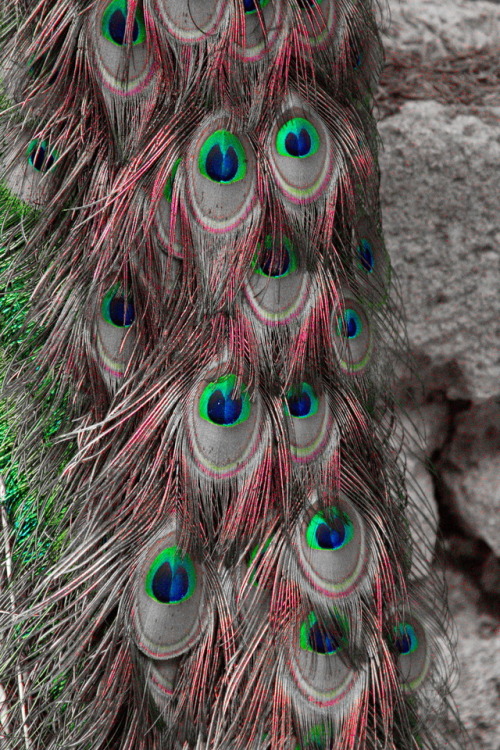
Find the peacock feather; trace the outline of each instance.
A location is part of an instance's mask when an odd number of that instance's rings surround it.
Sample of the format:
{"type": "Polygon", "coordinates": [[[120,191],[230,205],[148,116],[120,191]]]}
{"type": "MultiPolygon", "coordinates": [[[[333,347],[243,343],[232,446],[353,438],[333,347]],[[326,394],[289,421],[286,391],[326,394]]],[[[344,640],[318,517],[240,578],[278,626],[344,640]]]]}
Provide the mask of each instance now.
{"type": "Polygon", "coordinates": [[[431,542],[406,488],[395,423],[394,368],[404,357],[404,336],[381,226],[373,97],[383,58],[371,0],[1,0],[1,190],[2,228],[0,317],[4,395],[1,432],[3,566],[0,584],[0,733],[5,750],[440,750],[460,746],[446,736],[446,717],[453,711],[448,688],[453,669],[443,585],[429,565],[431,542]]]}

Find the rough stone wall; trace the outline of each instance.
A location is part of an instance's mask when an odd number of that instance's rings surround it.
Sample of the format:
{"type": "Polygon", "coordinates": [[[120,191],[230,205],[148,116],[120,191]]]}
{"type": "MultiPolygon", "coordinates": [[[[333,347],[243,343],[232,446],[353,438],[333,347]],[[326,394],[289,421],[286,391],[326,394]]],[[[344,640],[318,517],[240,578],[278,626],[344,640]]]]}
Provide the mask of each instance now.
{"type": "Polygon", "coordinates": [[[475,747],[485,750],[500,750],[500,247],[500,4],[481,0],[390,0],[390,14],[384,13],[386,62],[378,103],[382,146],[380,158],[382,177],[381,191],[386,242],[393,261],[406,313],[410,348],[417,375],[401,377],[401,398],[410,409],[406,420],[410,437],[407,462],[424,493],[430,510],[429,535],[435,534],[434,514],[444,543],[444,554],[434,564],[445,565],[450,594],[450,605],[458,633],[458,656],[461,663],[460,681],[454,696],[475,747]],[[416,431],[421,436],[418,444],[410,439],[416,431]]]}

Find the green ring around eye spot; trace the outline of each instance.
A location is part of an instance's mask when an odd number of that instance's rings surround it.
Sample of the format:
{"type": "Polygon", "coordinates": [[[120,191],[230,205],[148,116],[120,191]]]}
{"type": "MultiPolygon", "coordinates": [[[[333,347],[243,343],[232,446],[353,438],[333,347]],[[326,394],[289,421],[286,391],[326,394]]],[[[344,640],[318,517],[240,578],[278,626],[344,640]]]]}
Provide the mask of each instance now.
{"type": "Polygon", "coordinates": [[[306,531],[306,542],[311,549],[326,551],[337,551],[348,545],[352,540],[354,536],[354,526],[348,514],[333,505],[320,513],[315,514],[308,524],[306,531]],[[326,547],[321,547],[318,543],[316,533],[318,528],[323,524],[329,525],[329,521],[333,516],[335,519],[340,518],[344,525],[344,538],[340,540],[338,546],[326,547]]]}
{"type": "Polygon", "coordinates": [[[306,419],[317,414],[319,407],[319,400],[312,386],[306,382],[302,382],[299,386],[292,387],[286,394],[286,398],[283,403],[283,408],[286,415],[287,416],[293,419],[306,419]],[[303,393],[306,393],[310,401],[309,413],[302,415],[293,415],[290,411],[288,400],[298,396],[303,393]]]}
{"type": "Polygon", "coordinates": [[[241,180],[247,175],[247,157],[243,145],[238,137],[226,130],[221,129],[212,133],[204,142],[201,147],[198,157],[198,168],[201,174],[208,179],[214,182],[222,184],[232,184],[241,180]],[[207,167],[207,159],[211,151],[215,147],[219,147],[223,157],[231,147],[234,151],[237,159],[237,165],[235,173],[229,180],[215,179],[209,174],[207,167]]]}
{"type": "MultiPolygon", "coordinates": [[[[313,611],[311,611],[304,622],[300,625],[299,644],[301,649],[309,652],[316,653],[309,643],[309,635],[312,628],[318,623],[318,619],[313,611]]],[[[349,629],[347,619],[340,613],[335,612],[335,618],[339,627],[339,634],[333,637],[338,641],[337,646],[334,650],[326,652],[327,655],[332,655],[339,652],[342,648],[342,644],[346,641],[345,637],[349,629]]]]}
{"type": "MultiPolygon", "coordinates": [[[[209,416],[209,402],[211,397],[216,391],[220,391],[225,400],[231,397],[235,390],[238,379],[235,374],[228,374],[218,380],[208,384],[203,391],[199,400],[199,414],[201,418],[214,425],[214,421],[209,416]]],[[[242,385],[237,395],[241,400],[241,410],[237,419],[233,422],[227,425],[219,425],[226,428],[230,428],[243,423],[249,418],[251,411],[251,404],[250,399],[245,387],[242,385]]]]}
{"type": "Polygon", "coordinates": [[[159,601],[153,591],[153,582],[155,575],[162,565],[166,563],[170,564],[173,573],[180,562],[186,571],[188,578],[188,588],[182,599],[172,602],[172,604],[178,604],[190,598],[194,593],[196,586],[196,571],[193,562],[189,556],[180,554],[176,546],[172,546],[164,549],[157,555],[150,567],[146,576],[145,583],[145,588],[147,595],[155,601],[159,601]]]}
{"type": "Polygon", "coordinates": [[[116,328],[129,328],[132,323],[125,325],[118,325],[114,323],[111,317],[110,308],[111,303],[114,298],[121,292],[121,288],[119,284],[115,284],[115,285],[111,287],[105,295],[102,302],[101,309],[101,314],[104,320],[109,324],[116,328]]]}
{"type": "Polygon", "coordinates": [[[350,308],[348,308],[343,311],[342,315],[337,316],[337,326],[336,324],[337,335],[341,336],[345,338],[354,339],[358,337],[362,332],[363,326],[361,318],[357,312],[350,308]],[[351,328],[355,329],[353,333],[349,333],[351,328]]]}
{"type": "MultiPolygon", "coordinates": [[[[288,254],[288,267],[283,273],[276,275],[271,275],[266,273],[262,270],[260,262],[262,258],[261,243],[257,245],[257,251],[252,261],[251,267],[254,272],[267,278],[277,279],[286,277],[297,270],[298,266],[296,254],[291,241],[288,237],[284,236],[280,239],[288,254]]],[[[270,233],[264,237],[264,248],[271,254],[273,250],[276,239],[270,233]]]]}
{"type": "MultiPolygon", "coordinates": [[[[47,140],[40,141],[39,139],[34,139],[29,142],[26,152],[26,155],[28,159],[31,166],[36,169],[31,158],[33,154],[35,154],[37,149],[40,147],[44,149],[47,153],[49,149],[49,144],[47,140]]],[[[58,151],[55,148],[50,151],[51,152],[47,155],[52,158],[53,162],[52,166],[46,171],[50,171],[54,167],[55,163],[59,157],[58,151]]],[[[45,159],[48,159],[46,154],[45,159]]]]}
{"type": "MultiPolygon", "coordinates": [[[[267,6],[269,4],[270,0],[258,0],[258,4],[259,4],[261,10],[267,6]]],[[[245,11],[245,15],[248,16],[253,15],[257,13],[257,9],[255,6],[255,2],[254,4],[254,8],[253,10],[245,11]]]]}
{"type": "Polygon", "coordinates": [[[413,626],[407,623],[399,623],[393,628],[396,641],[400,639],[404,639],[408,640],[410,646],[408,650],[400,653],[403,657],[415,652],[418,649],[419,643],[417,635],[413,626]]]}
{"type": "Polygon", "coordinates": [[[276,136],[276,149],[280,155],[292,158],[307,158],[313,155],[318,151],[320,144],[320,138],[317,130],[313,124],[308,120],[302,117],[295,117],[285,122],[280,128],[276,136]],[[298,155],[292,155],[289,151],[286,145],[286,141],[288,136],[293,133],[298,137],[302,130],[305,130],[310,140],[310,146],[307,153],[298,155]]]}
{"type": "MultiPolygon", "coordinates": [[[[116,46],[121,47],[122,45],[117,43],[111,36],[108,28],[110,19],[115,11],[120,10],[126,19],[128,15],[128,4],[127,0],[113,0],[107,6],[103,14],[101,24],[101,30],[104,37],[109,41],[116,46]]],[[[142,9],[137,5],[134,20],[137,24],[138,30],[138,34],[136,39],[132,41],[132,45],[137,45],[146,42],[146,28],[142,9]]]]}

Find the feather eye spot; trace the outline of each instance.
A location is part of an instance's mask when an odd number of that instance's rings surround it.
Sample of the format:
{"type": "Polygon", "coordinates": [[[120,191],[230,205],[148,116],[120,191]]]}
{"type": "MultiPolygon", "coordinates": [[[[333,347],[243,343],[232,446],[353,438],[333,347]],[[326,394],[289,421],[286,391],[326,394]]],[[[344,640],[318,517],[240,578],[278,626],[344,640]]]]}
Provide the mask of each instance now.
{"type": "Polygon", "coordinates": [[[246,296],[252,311],[261,323],[267,326],[275,326],[286,325],[303,314],[304,308],[312,304],[314,300],[314,291],[309,274],[300,267],[297,254],[289,238],[279,232],[265,234],[263,241],[257,244],[257,249],[251,264],[253,273],[249,274],[245,289],[246,296]]]}
{"type": "Polygon", "coordinates": [[[199,411],[201,418],[213,424],[225,427],[237,426],[249,419],[251,409],[250,398],[243,386],[238,394],[235,389],[237,380],[235,375],[231,374],[209,384],[203,391],[199,401],[199,411]]]}
{"type": "Polygon", "coordinates": [[[354,526],[347,513],[334,506],[321,513],[315,514],[309,522],[306,529],[306,542],[311,549],[322,550],[339,550],[347,546],[352,540],[354,536],[354,526]]]}
{"type": "Polygon", "coordinates": [[[275,122],[268,140],[271,171],[279,189],[290,202],[298,204],[307,204],[316,200],[333,186],[332,179],[339,169],[339,165],[333,156],[335,150],[332,136],[325,122],[301,97],[293,95],[289,99],[289,105],[275,122]]]}
{"type": "Polygon", "coordinates": [[[307,582],[317,590],[330,597],[346,597],[359,592],[361,588],[369,583],[369,572],[373,569],[374,557],[373,552],[370,548],[369,534],[362,517],[341,491],[331,505],[318,505],[316,497],[311,507],[296,530],[296,545],[299,555],[299,563],[307,582]]]}
{"type": "Polygon", "coordinates": [[[196,585],[196,572],[191,558],[180,554],[178,548],[174,546],[165,549],[155,558],[147,574],[145,584],[147,595],[161,604],[178,604],[190,598],[194,592],[196,585]]]}
{"type": "Polygon", "coordinates": [[[419,644],[417,635],[414,627],[408,623],[398,623],[394,628],[394,646],[396,651],[402,656],[410,654],[416,651],[419,644]]]}
{"type": "Polygon", "coordinates": [[[269,4],[270,0],[254,0],[243,0],[243,4],[245,15],[252,15],[257,13],[257,4],[261,10],[269,4]]]}
{"type": "Polygon", "coordinates": [[[304,118],[300,117],[294,117],[283,124],[278,131],[276,138],[276,149],[280,155],[295,158],[304,158],[312,156],[318,151],[320,144],[320,138],[317,130],[311,122],[304,118]]]}
{"type": "MultiPolygon", "coordinates": [[[[126,18],[122,10],[118,7],[110,16],[108,24],[108,29],[111,39],[118,45],[123,45],[125,37],[126,22],[126,18]]],[[[138,33],[137,22],[134,23],[133,36],[137,37],[137,31],[138,33]]]]}
{"type": "Polygon", "coordinates": [[[291,417],[301,419],[313,416],[318,412],[319,404],[318,398],[312,386],[304,382],[289,390],[286,396],[285,408],[291,417]]]}
{"type": "Polygon", "coordinates": [[[293,385],[285,395],[282,408],[289,432],[290,446],[293,461],[299,463],[307,463],[317,460],[324,461],[327,455],[327,445],[332,448],[338,439],[338,433],[329,404],[328,396],[323,390],[318,393],[309,383],[304,382],[293,385]]]}
{"type": "Polygon", "coordinates": [[[375,258],[372,244],[366,239],[362,239],[357,247],[358,263],[359,268],[369,274],[374,272],[375,265],[375,258]]]}
{"type": "Polygon", "coordinates": [[[260,257],[259,262],[258,271],[263,275],[278,278],[288,274],[290,263],[290,257],[286,248],[280,248],[277,254],[278,258],[274,253],[266,252],[260,257]]]}
{"type": "Polygon", "coordinates": [[[57,159],[57,151],[49,149],[48,141],[44,140],[35,139],[30,142],[27,150],[28,162],[37,172],[45,173],[49,171],[54,165],[57,159]]]}
{"type": "Polygon", "coordinates": [[[284,20],[284,0],[235,0],[241,6],[244,16],[243,38],[236,41],[232,46],[232,52],[237,58],[249,62],[255,62],[266,56],[283,32],[284,20]]]}
{"type": "Polygon", "coordinates": [[[253,469],[265,454],[270,439],[269,430],[259,390],[254,388],[250,397],[245,381],[245,370],[237,375],[226,370],[226,374],[221,376],[222,361],[219,359],[197,377],[187,398],[184,411],[187,430],[187,440],[191,459],[186,466],[188,471],[201,471],[204,475],[225,480],[240,474],[251,465],[253,469]]]}
{"type": "MultiPolygon", "coordinates": [[[[176,522],[171,518],[168,524],[153,542],[146,546],[137,565],[133,579],[133,599],[129,610],[132,629],[132,637],[137,647],[148,659],[159,660],[165,664],[165,660],[174,659],[189,650],[199,638],[204,625],[203,619],[210,613],[210,606],[205,594],[205,580],[203,567],[190,555],[178,547],[176,522]]],[[[162,675],[171,681],[173,673],[157,664],[157,677],[162,675]]]]}
{"type": "Polygon", "coordinates": [[[124,296],[115,296],[111,301],[109,307],[109,314],[112,323],[118,327],[129,327],[134,320],[134,308],[132,300],[125,301],[124,296]]]}
{"type": "MultiPolygon", "coordinates": [[[[310,611],[307,617],[301,621],[295,638],[291,638],[291,651],[290,668],[295,684],[308,701],[324,708],[338,704],[354,688],[360,673],[347,663],[346,658],[350,627],[347,617],[336,609],[325,615],[319,623],[315,612],[310,611]]],[[[327,747],[334,746],[329,743],[327,747]]]]}
{"type": "Polygon", "coordinates": [[[332,336],[335,349],[342,369],[346,372],[359,374],[366,369],[372,358],[373,341],[374,339],[373,330],[364,308],[357,300],[349,295],[338,306],[332,317],[332,336]]]}
{"type": "Polygon", "coordinates": [[[388,644],[393,652],[396,662],[402,687],[405,692],[411,692],[419,688],[426,679],[435,662],[436,650],[437,645],[430,636],[428,628],[428,623],[424,623],[420,618],[406,603],[402,607],[401,618],[395,619],[386,636],[388,644]]]}
{"type": "Polygon", "coordinates": [[[129,328],[135,320],[135,312],[133,300],[130,296],[126,298],[120,290],[120,286],[113,286],[104,297],[101,310],[104,320],[108,323],[118,328],[129,328]]]}
{"type": "Polygon", "coordinates": [[[198,157],[198,165],[200,173],[211,181],[224,184],[232,184],[241,180],[246,176],[247,168],[247,158],[241,141],[233,134],[225,130],[217,130],[209,136],[203,144],[198,157]]]}
{"type": "Polygon", "coordinates": [[[283,237],[277,248],[273,236],[269,234],[264,238],[264,244],[253,263],[254,270],[261,275],[273,278],[280,278],[288,276],[297,269],[297,265],[296,256],[289,238],[283,237]]]}
{"type": "Polygon", "coordinates": [[[360,299],[369,308],[384,306],[387,299],[391,276],[391,266],[389,257],[384,245],[380,228],[376,220],[361,213],[356,219],[353,228],[353,236],[352,240],[354,268],[359,286],[360,299]]]}
{"type": "Polygon", "coordinates": [[[97,348],[100,367],[105,379],[112,389],[116,384],[117,380],[123,377],[134,348],[135,340],[135,334],[133,326],[135,315],[133,300],[129,295],[124,295],[121,285],[116,284],[108,290],[96,312],[97,318],[97,348]]]}
{"type": "Polygon", "coordinates": [[[233,231],[249,218],[249,213],[256,216],[260,211],[256,187],[256,158],[251,144],[244,134],[235,135],[227,129],[230,125],[230,119],[225,111],[218,116],[209,118],[194,138],[187,152],[185,165],[186,195],[193,220],[206,231],[219,234],[233,231]]]}
{"type": "MultiPolygon", "coordinates": [[[[127,0],[113,0],[105,9],[102,18],[102,31],[104,38],[118,46],[123,46],[126,42],[128,6],[127,0]]],[[[146,29],[143,16],[141,10],[137,8],[132,26],[131,43],[135,45],[143,43],[146,38],[146,29]]]]}
{"type": "Polygon", "coordinates": [[[233,180],[237,172],[238,166],[238,161],[236,153],[233,147],[229,146],[223,154],[219,145],[215,143],[207,154],[206,165],[207,176],[215,182],[229,182],[233,180]]]}

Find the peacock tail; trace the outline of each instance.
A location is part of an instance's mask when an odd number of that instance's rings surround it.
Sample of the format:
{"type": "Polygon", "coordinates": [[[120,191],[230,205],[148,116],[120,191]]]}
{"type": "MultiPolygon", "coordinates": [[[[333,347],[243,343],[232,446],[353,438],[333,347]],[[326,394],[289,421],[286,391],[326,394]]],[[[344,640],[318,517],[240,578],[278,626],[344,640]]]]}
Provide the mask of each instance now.
{"type": "Polygon", "coordinates": [[[448,688],[453,669],[443,585],[430,565],[434,539],[405,483],[393,386],[394,371],[405,350],[395,287],[381,229],[376,125],[371,110],[383,57],[373,7],[366,0],[1,0],[2,147],[1,360],[4,383],[0,457],[3,567],[0,582],[0,738],[6,750],[439,750],[460,747],[445,730],[453,709],[448,688]]]}

